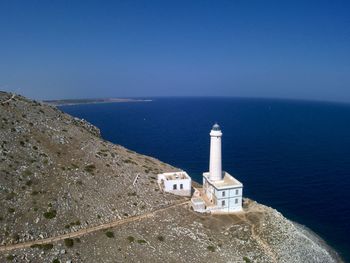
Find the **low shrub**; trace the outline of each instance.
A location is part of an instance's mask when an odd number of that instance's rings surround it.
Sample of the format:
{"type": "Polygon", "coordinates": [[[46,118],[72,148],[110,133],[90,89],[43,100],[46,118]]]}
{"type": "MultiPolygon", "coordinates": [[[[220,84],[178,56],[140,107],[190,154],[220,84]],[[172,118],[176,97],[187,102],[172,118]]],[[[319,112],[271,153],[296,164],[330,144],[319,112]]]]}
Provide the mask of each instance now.
{"type": "Polygon", "coordinates": [[[32,181],[30,180],[29,179],[26,183],[27,186],[31,186],[32,185],[32,181]]]}
{"type": "Polygon", "coordinates": [[[251,260],[247,257],[243,257],[244,262],[249,263],[251,263],[251,260]]]}
{"type": "Polygon", "coordinates": [[[86,165],[84,169],[86,171],[90,173],[92,173],[96,168],[97,167],[93,164],[89,164],[91,165],[86,165]]]}
{"type": "Polygon", "coordinates": [[[114,238],[114,233],[112,231],[108,231],[105,233],[108,238],[114,238]]]}
{"type": "Polygon", "coordinates": [[[30,194],[34,196],[39,194],[39,192],[35,190],[33,191],[31,191],[33,192],[30,194]]]}
{"type": "Polygon", "coordinates": [[[135,238],[132,236],[128,236],[127,239],[129,242],[130,243],[134,242],[135,238]]]}
{"type": "Polygon", "coordinates": [[[216,252],[214,251],[216,250],[214,246],[207,246],[207,249],[212,252],[216,252]]]}
{"type": "Polygon", "coordinates": [[[42,215],[47,219],[51,219],[55,218],[57,213],[56,210],[51,210],[46,212],[42,215]]]}
{"type": "Polygon", "coordinates": [[[43,250],[49,250],[53,248],[53,244],[49,244],[51,243],[47,244],[43,244],[42,247],[43,250]]]}
{"type": "Polygon", "coordinates": [[[49,250],[53,248],[53,244],[47,243],[49,244],[37,244],[31,245],[31,248],[36,248],[45,250],[49,250]]]}
{"type": "Polygon", "coordinates": [[[74,240],[70,238],[66,238],[68,239],[64,239],[64,243],[66,247],[73,247],[74,245],[74,240]]]}
{"type": "Polygon", "coordinates": [[[6,259],[9,261],[12,261],[15,257],[15,255],[9,255],[7,257],[6,255],[6,259]]]}

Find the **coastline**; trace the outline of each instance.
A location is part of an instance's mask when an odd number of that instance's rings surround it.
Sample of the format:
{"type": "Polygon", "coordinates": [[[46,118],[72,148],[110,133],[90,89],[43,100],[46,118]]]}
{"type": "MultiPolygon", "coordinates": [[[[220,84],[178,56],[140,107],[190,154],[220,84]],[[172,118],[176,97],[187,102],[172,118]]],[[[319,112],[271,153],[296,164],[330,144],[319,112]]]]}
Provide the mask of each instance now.
{"type": "Polygon", "coordinates": [[[43,103],[46,104],[56,106],[71,106],[76,105],[93,104],[97,104],[116,103],[137,102],[150,102],[153,100],[149,99],[129,99],[113,98],[110,98],[106,99],[79,99],[75,100],[73,99],[53,100],[44,100],[43,103]]]}
{"type": "Polygon", "coordinates": [[[308,238],[310,239],[324,249],[332,256],[334,260],[341,263],[345,263],[344,259],[343,259],[338,251],[334,248],[329,245],[325,239],[324,239],[315,232],[310,228],[304,225],[298,223],[289,219],[287,220],[290,220],[294,225],[294,226],[308,238]]]}
{"type": "Polygon", "coordinates": [[[1,135],[5,138],[12,138],[8,151],[15,155],[18,163],[12,162],[12,158],[5,159],[12,165],[14,176],[8,176],[9,180],[3,180],[5,186],[17,185],[13,192],[22,193],[10,198],[8,194],[2,196],[6,205],[15,211],[6,214],[1,223],[9,233],[17,236],[1,234],[3,245],[0,261],[5,261],[6,256],[36,262],[52,261],[59,256],[61,261],[86,262],[118,260],[122,263],[131,252],[137,260],[141,259],[145,262],[170,262],[180,257],[185,262],[243,262],[286,262],[292,263],[307,262],[344,262],[327,243],[311,231],[305,232],[306,227],[301,228],[274,209],[246,198],[243,213],[228,215],[204,215],[193,212],[186,205],[171,209],[179,202],[187,205],[188,199],[183,203],[180,197],[161,193],[156,186],[156,175],[162,172],[179,169],[157,159],[143,155],[102,139],[99,129],[85,121],[81,121],[50,107],[18,97],[7,105],[1,105],[3,118],[11,118],[12,122],[5,122],[1,135]],[[34,188],[27,184],[28,189],[24,194],[18,179],[23,177],[22,166],[32,167],[34,171],[40,171],[37,178],[33,173],[27,173],[26,178],[34,181],[34,188]],[[37,188],[45,191],[34,194],[40,208],[39,212],[31,209],[33,204],[27,202],[28,196],[32,197],[37,188]],[[32,146],[33,141],[20,147],[23,133],[32,138],[40,137],[40,141],[34,141],[36,148],[32,146]],[[74,247],[67,248],[64,243],[66,236],[79,238],[74,247]],[[45,244],[51,248],[42,253],[32,242],[36,245],[45,244]],[[113,233],[113,240],[100,230],[106,228],[113,233]],[[136,174],[142,174],[135,188],[132,183],[136,174]],[[16,124],[19,129],[18,136],[9,136],[15,134],[11,128],[16,124]],[[39,156],[34,165],[26,156],[39,156]],[[75,206],[60,197],[70,195],[67,200],[77,201],[75,206]],[[25,213],[31,211],[30,217],[20,217],[21,213],[25,213]],[[153,258],[155,254],[153,248],[157,248],[158,259],[153,258]],[[126,222],[131,223],[128,227],[118,227],[126,222]],[[187,248],[192,253],[183,253],[183,247],[187,248]],[[57,149],[65,153],[64,157],[57,153],[57,149]],[[50,218],[46,216],[51,210],[54,216],[50,218]],[[136,242],[132,244],[128,237],[132,237],[136,242]],[[177,254],[169,254],[169,247],[177,254]],[[36,224],[31,223],[35,218],[39,218],[36,224]],[[45,160],[50,157],[50,166],[45,160]],[[64,248],[66,253],[59,254],[64,248]],[[117,246],[111,250],[111,244],[117,246]]]}

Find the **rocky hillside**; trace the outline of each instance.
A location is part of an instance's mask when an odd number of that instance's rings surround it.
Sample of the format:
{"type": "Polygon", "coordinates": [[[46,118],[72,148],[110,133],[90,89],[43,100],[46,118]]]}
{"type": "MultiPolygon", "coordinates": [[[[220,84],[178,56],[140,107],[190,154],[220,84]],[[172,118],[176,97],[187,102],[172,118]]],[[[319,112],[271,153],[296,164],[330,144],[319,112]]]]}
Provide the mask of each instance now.
{"type": "Polygon", "coordinates": [[[23,248],[3,250],[0,254],[0,262],[29,262],[307,262],[342,262],[335,253],[318,237],[286,219],[279,212],[245,199],[245,212],[234,215],[215,216],[198,214],[192,211],[185,205],[167,208],[171,205],[188,200],[173,195],[161,193],[156,185],[156,176],[159,172],[179,170],[153,158],[136,153],[102,139],[98,129],[85,121],[74,118],[53,107],[0,91],[0,237],[1,249],[16,244],[25,244],[29,242],[89,229],[110,222],[126,222],[108,229],[90,232],[70,239],[23,248]],[[124,219],[132,219],[139,215],[148,215],[137,220],[128,222],[124,219]],[[134,184],[134,179],[138,174],[139,178],[134,184]]]}

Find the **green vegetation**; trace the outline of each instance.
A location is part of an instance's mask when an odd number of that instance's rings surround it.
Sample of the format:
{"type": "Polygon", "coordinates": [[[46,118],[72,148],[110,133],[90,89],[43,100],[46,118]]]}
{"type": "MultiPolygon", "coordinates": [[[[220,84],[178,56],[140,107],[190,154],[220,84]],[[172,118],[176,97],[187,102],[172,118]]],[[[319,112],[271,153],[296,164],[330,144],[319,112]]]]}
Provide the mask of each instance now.
{"type": "Polygon", "coordinates": [[[45,250],[49,250],[53,248],[53,244],[47,243],[49,244],[35,244],[30,247],[32,248],[36,248],[45,250]]]}
{"type": "Polygon", "coordinates": [[[126,163],[130,163],[136,165],[138,164],[130,158],[127,159],[123,160],[125,164],[126,163]]]}
{"type": "Polygon", "coordinates": [[[49,250],[53,248],[53,244],[49,244],[51,243],[47,244],[43,244],[42,247],[43,250],[49,250]]]}
{"type": "Polygon", "coordinates": [[[108,231],[105,233],[108,238],[114,238],[114,233],[112,231],[108,231]]]}
{"type": "Polygon", "coordinates": [[[10,200],[14,198],[16,195],[13,191],[11,193],[7,194],[6,199],[6,200],[10,200]]]}
{"type": "Polygon", "coordinates": [[[211,246],[207,246],[207,249],[212,252],[215,252],[216,248],[215,250],[215,247],[210,245],[211,246]]]}
{"type": "Polygon", "coordinates": [[[91,165],[86,165],[84,169],[86,171],[90,173],[92,173],[96,168],[97,167],[93,164],[89,164],[91,165]]]}
{"type": "Polygon", "coordinates": [[[144,240],[140,239],[141,240],[137,240],[137,241],[139,244],[143,244],[148,243],[144,240]]]}
{"type": "Polygon", "coordinates": [[[80,220],[76,220],[78,221],[72,222],[69,224],[65,225],[65,228],[70,228],[70,226],[79,225],[81,224],[80,220]]]}
{"type": "Polygon", "coordinates": [[[79,166],[73,163],[71,165],[74,169],[78,169],[79,167],[79,166]]]}
{"type": "Polygon", "coordinates": [[[128,236],[127,239],[129,242],[130,243],[134,242],[135,238],[132,236],[128,236]]]}
{"type": "Polygon", "coordinates": [[[29,179],[26,183],[27,186],[31,186],[33,182],[30,180],[29,179]]]}
{"type": "Polygon", "coordinates": [[[6,255],[6,259],[9,261],[12,261],[15,257],[15,255],[9,255],[7,257],[6,255]]]}
{"type": "Polygon", "coordinates": [[[51,262],[54,263],[60,263],[60,260],[59,259],[55,259],[51,262]]]}
{"type": "Polygon", "coordinates": [[[39,192],[35,190],[33,191],[31,191],[33,192],[30,194],[34,196],[39,194],[39,192]]]}
{"type": "Polygon", "coordinates": [[[164,237],[163,236],[159,236],[156,238],[160,241],[164,241],[164,237]]]}
{"type": "Polygon", "coordinates": [[[46,212],[42,215],[47,219],[51,219],[55,218],[57,213],[56,210],[51,210],[46,212]]]}
{"type": "Polygon", "coordinates": [[[243,260],[247,263],[251,263],[251,260],[247,257],[243,257],[243,260]]]}
{"type": "Polygon", "coordinates": [[[8,207],[8,212],[10,213],[14,213],[15,211],[15,209],[10,207],[9,209],[8,207]]]}
{"type": "Polygon", "coordinates": [[[19,234],[15,233],[14,235],[13,233],[13,239],[17,241],[21,238],[20,237],[19,234]]]}
{"type": "Polygon", "coordinates": [[[64,243],[66,247],[73,247],[74,243],[74,240],[70,238],[66,238],[68,239],[64,239],[64,243]]]}
{"type": "Polygon", "coordinates": [[[24,171],[23,174],[25,176],[31,176],[33,173],[29,170],[28,169],[24,171]]]}

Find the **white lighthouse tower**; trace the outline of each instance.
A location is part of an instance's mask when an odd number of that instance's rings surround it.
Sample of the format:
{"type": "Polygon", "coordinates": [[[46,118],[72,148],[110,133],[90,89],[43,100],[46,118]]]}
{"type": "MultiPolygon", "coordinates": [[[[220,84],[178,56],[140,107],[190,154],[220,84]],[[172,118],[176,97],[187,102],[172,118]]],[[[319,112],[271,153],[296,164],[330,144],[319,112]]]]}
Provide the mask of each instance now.
{"type": "Polygon", "coordinates": [[[221,146],[221,141],[222,133],[219,125],[217,123],[215,124],[214,124],[211,130],[210,135],[211,139],[210,140],[210,155],[209,174],[209,178],[211,181],[215,181],[222,180],[222,167],[221,146]]]}
{"type": "Polygon", "coordinates": [[[191,200],[192,207],[195,211],[199,212],[222,213],[232,213],[242,211],[242,206],[243,184],[228,173],[222,170],[222,160],[221,143],[222,133],[219,124],[214,124],[210,132],[210,151],[209,172],[203,173],[203,189],[196,189],[191,200]]]}

